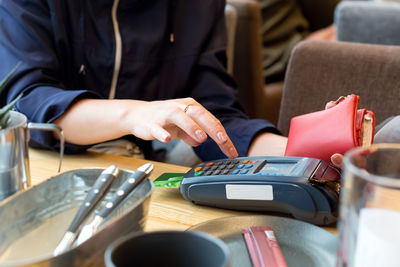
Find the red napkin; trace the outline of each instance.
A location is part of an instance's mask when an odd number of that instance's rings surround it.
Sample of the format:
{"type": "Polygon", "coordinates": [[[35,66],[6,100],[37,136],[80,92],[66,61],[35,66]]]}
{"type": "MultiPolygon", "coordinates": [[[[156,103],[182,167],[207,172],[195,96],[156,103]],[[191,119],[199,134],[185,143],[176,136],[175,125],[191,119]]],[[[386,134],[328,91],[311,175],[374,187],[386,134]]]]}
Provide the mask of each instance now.
{"type": "Polygon", "coordinates": [[[242,230],[251,259],[254,267],[287,267],[287,265],[273,231],[270,227],[266,226],[251,226],[242,230]]]}

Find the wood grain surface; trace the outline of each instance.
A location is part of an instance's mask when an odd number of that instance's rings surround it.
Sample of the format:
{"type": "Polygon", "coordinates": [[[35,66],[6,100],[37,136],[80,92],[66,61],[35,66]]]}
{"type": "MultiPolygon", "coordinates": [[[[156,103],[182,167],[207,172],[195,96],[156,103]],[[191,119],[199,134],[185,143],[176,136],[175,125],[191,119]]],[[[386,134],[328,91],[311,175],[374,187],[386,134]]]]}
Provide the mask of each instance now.
{"type": "MultiPolygon", "coordinates": [[[[229,216],[256,214],[253,212],[241,212],[195,205],[185,200],[181,195],[178,189],[174,188],[156,188],[151,196],[150,209],[146,226],[146,231],[164,230],[184,230],[191,226],[213,219],[229,216]]],[[[65,155],[62,165],[61,172],[77,169],[90,168],[102,168],[107,167],[112,164],[116,164],[119,168],[133,170],[149,161],[144,160],[118,156],[87,152],[87,153],[75,155],[65,155]]],[[[30,149],[29,151],[31,178],[33,185],[42,182],[51,177],[57,175],[57,171],[59,158],[57,153],[49,151],[30,149]]],[[[153,180],[162,174],[167,172],[174,173],[185,172],[190,169],[186,167],[157,162],[153,162],[154,168],[149,180],[153,180]]],[[[336,229],[333,225],[332,227],[323,227],[336,235],[336,229]]]]}

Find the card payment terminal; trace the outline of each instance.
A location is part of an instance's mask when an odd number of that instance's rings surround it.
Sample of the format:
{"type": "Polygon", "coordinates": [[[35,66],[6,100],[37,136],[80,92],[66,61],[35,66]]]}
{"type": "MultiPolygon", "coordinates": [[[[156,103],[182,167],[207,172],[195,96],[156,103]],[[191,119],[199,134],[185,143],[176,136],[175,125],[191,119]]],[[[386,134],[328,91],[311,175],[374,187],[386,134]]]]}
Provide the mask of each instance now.
{"type": "Polygon", "coordinates": [[[326,162],[312,158],[290,157],[277,157],[266,156],[262,157],[244,157],[233,159],[224,159],[201,163],[196,166],[184,175],[180,186],[180,190],[184,198],[196,204],[239,210],[280,212],[290,214],[296,218],[319,225],[325,225],[333,223],[337,220],[337,214],[340,186],[340,171],[326,162]]]}

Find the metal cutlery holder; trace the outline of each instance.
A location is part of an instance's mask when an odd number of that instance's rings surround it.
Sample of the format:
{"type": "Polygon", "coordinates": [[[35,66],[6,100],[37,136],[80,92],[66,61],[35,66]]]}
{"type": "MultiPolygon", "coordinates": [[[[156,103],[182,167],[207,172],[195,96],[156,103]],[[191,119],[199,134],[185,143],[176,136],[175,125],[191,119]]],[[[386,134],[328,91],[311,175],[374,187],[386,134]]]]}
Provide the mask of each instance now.
{"type": "MultiPolygon", "coordinates": [[[[25,191],[16,194],[0,203],[0,266],[56,266],[60,265],[67,266],[103,266],[103,254],[107,246],[119,237],[123,236],[129,233],[143,231],[148,212],[150,197],[154,187],[151,181],[145,179],[107,219],[101,227],[98,233],[81,245],[55,257],[52,256],[53,251],[65,232],[88,191],[103,169],[83,169],[63,173],[25,191]]],[[[126,170],[120,170],[118,176],[100,205],[104,205],[111,196],[126,178],[134,172],[126,170]]],[[[93,215],[86,220],[91,221],[93,215]]]]}

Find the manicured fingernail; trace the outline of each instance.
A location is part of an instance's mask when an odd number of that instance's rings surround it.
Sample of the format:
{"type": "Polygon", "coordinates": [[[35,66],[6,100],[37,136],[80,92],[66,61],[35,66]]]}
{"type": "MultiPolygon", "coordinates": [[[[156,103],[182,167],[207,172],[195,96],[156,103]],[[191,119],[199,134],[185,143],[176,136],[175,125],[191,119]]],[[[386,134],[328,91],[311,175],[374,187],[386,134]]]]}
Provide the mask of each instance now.
{"type": "Polygon", "coordinates": [[[224,133],[220,132],[218,132],[217,135],[218,138],[221,143],[223,143],[227,142],[227,137],[224,133]]]}
{"type": "Polygon", "coordinates": [[[169,135],[164,135],[163,138],[164,142],[169,142],[171,140],[171,136],[169,135]]]}
{"type": "Polygon", "coordinates": [[[335,154],[331,156],[331,160],[333,164],[339,166],[342,162],[340,156],[337,154],[335,154]]]}
{"type": "Polygon", "coordinates": [[[199,140],[202,142],[206,139],[206,137],[205,133],[201,130],[196,130],[195,133],[199,140]]]}

